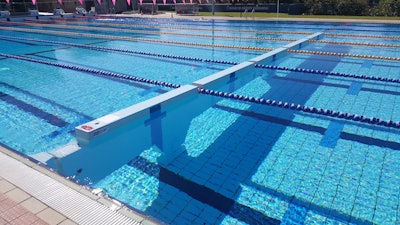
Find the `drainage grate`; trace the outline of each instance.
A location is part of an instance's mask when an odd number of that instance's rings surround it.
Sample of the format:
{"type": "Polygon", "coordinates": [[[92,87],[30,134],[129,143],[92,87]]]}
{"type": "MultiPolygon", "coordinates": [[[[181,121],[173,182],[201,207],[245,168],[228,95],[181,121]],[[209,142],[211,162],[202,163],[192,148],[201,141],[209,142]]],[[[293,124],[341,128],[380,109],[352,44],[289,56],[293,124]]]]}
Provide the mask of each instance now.
{"type": "Polygon", "coordinates": [[[0,153],[0,176],[6,179],[26,192],[44,203],[55,210],[62,213],[66,217],[79,224],[116,224],[120,225],[125,224],[135,224],[139,225],[140,223],[132,220],[132,219],[125,216],[86,196],[49,177],[2,153],[0,153]]]}

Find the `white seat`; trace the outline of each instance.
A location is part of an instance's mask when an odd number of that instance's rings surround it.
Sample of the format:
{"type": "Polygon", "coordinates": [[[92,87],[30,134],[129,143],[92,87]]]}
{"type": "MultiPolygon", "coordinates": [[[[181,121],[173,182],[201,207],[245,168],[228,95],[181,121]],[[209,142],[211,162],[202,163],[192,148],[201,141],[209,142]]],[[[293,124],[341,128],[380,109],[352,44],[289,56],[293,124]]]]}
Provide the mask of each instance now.
{"type": "Polygon", "coordinates": [[[81,15],[87,14],[87,11],[82,7],[76,7],[76,13],[79,14],[83,14],[81,15]]]}
{"type": "Polygon", "coordinates": [[[10,16],[10,12],[8,11],[0,11],[0,17],[9,17],[10,16]]]}

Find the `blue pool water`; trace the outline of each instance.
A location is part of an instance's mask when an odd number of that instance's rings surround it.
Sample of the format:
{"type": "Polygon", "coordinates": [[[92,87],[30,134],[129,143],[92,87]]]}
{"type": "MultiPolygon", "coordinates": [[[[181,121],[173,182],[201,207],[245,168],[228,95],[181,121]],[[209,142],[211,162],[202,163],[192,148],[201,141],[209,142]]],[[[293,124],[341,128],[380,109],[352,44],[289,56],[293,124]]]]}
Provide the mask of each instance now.
{"type": "MultiPolygon", "coordinates": [[[[400,134],[399,129],[278,107],[200,94],[192,99],[145,122],[143,126],[159,126],[151,135],[155,144],[146,149],[131,149],[138,152],[137,157],[122,159],[125,163],[107,171],[105,165],[98,165],[97,173],[67,174],[83,184],[102,189],[104,193],[132,207],[169,224],[400,224],[400,165],[400,134]],[[178,153],[172,160],[165,160],[166,142],[178,153]],[[178,133],[174,140],[164,139],[172,132],[178,133]]],[[[51,26],[33,27],[29,24],[18,24],[13,31],[5,24],[0,24],[1,53],[24,56],[40,60],[96,69],[184,85],[226,69],[232,65],[204,60],[244,62],[266,52],[246,47],[275,49],[316,32],[324,32],[318,40],[300,48],[307,51],[345,53],[350,55],[340,56],[291,52],[265,64],[282,67],[310,69],[341,73],[399,79],[400,70],[399,59],[366,58],[359,55],[390,57],[399,57],[399,25],[378,24],[235,21],[214,21],[134,19],[108,18],[83,21],[54,21],[51,26]],[[127,29],[152,31],[156,34],[107,31],[108,28],[121,28],[121,24],[127,29]],[[70,42],[108,48],[104,51],[66,45],[70,42]],[[124,54],[115,50],[120,48],[157,54],[124,54]],[[186,59],[164,58],[163,54],[190,57],[186,59]],[[223,35],[227,37],[195,37],[190,35],[223,35]],[[289,40],[251,40],[257,38],[280,38],[289,40]],[[117,37],[139,38],[144,40],[123,40],[117,37]],[[386,44],[391,46],[368,46],[367,43],[386,44]],[[63,43],[50,44],[39,40],[57,41],[63,43]],[[366,45],[360,45],[333,42],[358,42],[366,45]],[[81,33],[79,37],[64,32],[81,33]],[[95,33],[90,27],[101,27],[95,33]],[[115,35],[114,39],[101,35],[115,35]]],[[[167,92],[173,89],[141,82],[105,77],[99,75],[17,59],[2,57],[0,63],[0,143],[28,155],[51,151],[75,140],[73,131],[76,126],[167,92]]],[[[400,121],[400,83],[277,69],[254,68],[256,76],[243,84],[239,78],[224,85],[217,85],[212,89],[258,98],[269,99],[388,120],[400,121]]],[[[128,139],[109,150],[115,151],[126,146],[136,146],[128,139]]],[[[86,163],[95,165],[97,155],[86,163]]]]}

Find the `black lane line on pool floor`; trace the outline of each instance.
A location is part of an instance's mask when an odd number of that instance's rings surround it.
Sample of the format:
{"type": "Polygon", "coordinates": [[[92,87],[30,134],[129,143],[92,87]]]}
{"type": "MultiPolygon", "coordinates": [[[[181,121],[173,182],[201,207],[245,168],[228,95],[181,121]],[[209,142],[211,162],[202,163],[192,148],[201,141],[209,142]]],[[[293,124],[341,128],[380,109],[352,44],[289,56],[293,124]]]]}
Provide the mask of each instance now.
{"type": "Polygon", "coordinates": [[[58,107],[62,109],[76,114],[77,115],[83,116],[85,119],[89,121],[94,119],[96,119],[92,117],[84,114],[83,113],[76,110],[63,105],[56,102],[56,101],[40,96],[30,92],[14,86],[0,81],[0,85],[6,86],[5,87],[15,91],[20,92],[26,95],[31,97],[58,107]]]}
{"type": "MultiPolygon", "coordinates": [[[[221,68],[209,66],[204,66],[206,65],[210,65],[199,61],[197,61],[193,63],[189,62],[182,62],[170,59],[161,59],[157,58],[157,59],[153,56],[149,55],[145,55],[132,53],[127,53],[115,51],[106,51],[100,50],[100,51],[126,55],[129,56],[134,56],[140,58],[153,60],[153,61],[170,63],[178,65],[189,66],[197,69],[194,70],[206,68],[207,69],[218,71],[225,69],[226,68],[221,68]]],[[[53,61],[60,63],[72,63],[68,61],[42,55],[40,55],[41,51],[37,53],[29,53],[24,55],[31,55],[42,58],[49,59],[53,61]]],[[[84,67],[88,65],[72,62],[73,65],[78,65],[84,67]]],[[[102,68],[95,68],[100,70],[102,68]]],[[[55,49],[53,51],[57,50],[59,49],[55,49]]],[[[92,49],[90,50],[94,50],[96,49],[92,49]]],[[[49,52],[51,51],[53,50],[49,50],[49,52]]]]}
{"type": "Polygon", "coordinates": [[[99,76],[106,77],[122,79],[128,80],[136,82],[140,82],[154,85],[159,86],[171,88],[179,88],[181,85],[150,79],[138,77],[131,75],[112,72],[101,70],[90,68],[64,64],[52,62],[45,61],[37,59],[22,56],[0,53],[0,56],[8,58],[38,63],[72,70],[88,73],[95,74],[99,76]]]}
{"type": "Polygon", "coordinates": [[[34,106],[17,99],[12,96],[2,92],[0,92],[0,100],[16,106],[20,109],[33,115],[44,120],[50,124],[51,124],[58,127],[64,127],[68,125],[69,123],[54,115],[46,112],[34,106]]]}
{"type": "MultiPolygon", "coordinates": [[[[148,85],[143,84],[138,82],[133,82],[129,80],[125,79],[109,77],[101,76],[99,76],[93,73],[89,73],[89,74],[94,76],[104,78],[102,79],[107,79],[121,83],[127,84],[127,85],[142,89],[144,89],[144,91],[148,91],[151,90],[158,93],[161,94],[168,92],[167,90],[158,89],[154,90],[154,89],[152,90],[152,87],[148,85]]],[[[37,57],[48,59],[55,61],[67,63],[71,63],[70,62],[62,60],[58,60],[54,58],[40,55],[32,54],[29,55],[33,55],[37,57]]],[[[76,64],[80,66],[84,66],[86,65],[80,64],[76,64]]],[[[97,67],[96,69],[98,69],[97,67]]]]}
{"type": "MultiPolygon", "coordinates": [[[[138,156],[127,164],[149,175],[157,178],[162,182],[174,187],[195,199],[212,207],[232,217],[249,224],[279,224],[282,223],[278,220],[267,216],[263,213],[235,201],[203,185],[199,184],[184,177],[158,164],[153,163],[144,158],[138,156]]],[[[371,222],[356,218],[338,211],[329,209],[325,207],[308,202],[267,187],[252,183],[255,188],[264,191],[273,196],[289,203],[298,205],[299,206],[308,206],[308,208],[314,210],[323,215],[329,218],[333,218],[343,220],[350,220],[361,224],[372,225],[371,222]]]]}
{"type": "Polygon", "coordinates": [[[288,109],[306,113],[319,115],[323,117],[330,117],[335,118],[367,124],[391,128],[400,129],[400,121],[384,120],[380,118],[360,116],[356,114],[346,113],[334,110],[310,107],[303,105],[274,100],[241,95],[225,92],[220,91],[216,91],[208,89],[198,88],[198,93],[214,96],[222,97],[222,98],[235,100],[252,103],[276,107],[288,109]]]}
{"type": "Polygon", "coordinates": [[[8,88],[22,93],[26,95],[52,105],[73,113],[79,117],[79,121],[72,123],[67,122],[56,116],[23,101],[19,100],[12,96],[7,94],[6,98],[2,99],[2,95],[0,95],[0,100],[5,100],[8,104],[13,104],[22,110],[44,120],[49,123],[53,125],[51,121],[56,122],[59,120],[63,121],[62,123],[58,123],[58,127],[61,128],[52,132],[48,135],[43,138],[54,138],[59,135],[63,133],[68,133],[72,135],[76,126],[93,120],[94,118],[77,111],[73,109],[60,104],[54,101],[37,95],[22,89],[13,86],[3,82],[0,82],[0,84],[8,88]],[[47,115],[51,115],[59,119],[57,120],[47,117],[47,115]]]}
{"type": "MultiPolygon", "coordinates": [[[[346,89],[350,89],[352,85],[337,84],[325,82],[312,81],[303,79],[298,79],[286,77],[278,76],[273,76],[272,78],[286,81],[290,81],[298,83],[310,84],[320,86],[325,86],[341,88],[346,89]]],[[[400,95],[400,92],[387,90],[383,90],[371,88],[365,88],[361,87],[360,90],[363,91],[367,91],[376,93],[381,94],[400,95]]]]}
{"type": "MultiPolygon", "coordinates": [[[[234,108],[228,106],[216,105],[215,104],[214,108],[218,109],[237,114],[243,116],[251,117],[251,118],[267,122],[273,123],[304,130],[306,131],[319,133],[319,134],[323,135],[327,132],[326,128],[308,124],[305,124],[285,119],[277,117],[262,114],[255,112],[234,108]]],[[[341,139],[360,143],[368,145],[373,145],[375,146],[389,148],[395,150],[400,150],[400,143],[389,141],[379,139],[370,137],[363,136],[356,134],[352,134],[347,132],[341,131],[339,135],[341,139]]]]}
{"type": "Polygon", "coordinates": [[[383,82],[400,83],[400,79],[396,78],[391,78],[372,76],[356,74],[352,74],[344,73],[334,72],[319,70],[310,69],[285,67],[272,65],[266,65],[256,64],[255,67],[258,68],[276,70],[288,71],[293,72],[305,73],[318,75],[325,76],[332,76],[348,78],[355,79],[383,82]]]}
{"type": "Polygon", "coordinates": [[[199,184],[171,171],[164,167],[151,162],[146,159],[139,156],[130,162],[129,161],[128,165],[140,170],[145,173],[151,176],[157,177],[160,181],[178,189],[198,201],[208,205],[219,211],[248,224],[256,225],[259,224],[267,224],[276,225],[281,224],[279,220],[269,217],[263,213],[249,207],[241,204],[203,185],[199,184]],[[246,216],[244,212],[249,212],[246,214],[252,216],[246,216]]]}
{"type": "MultiPolygon", "coordinates": [[[[113,52],[127,54],[132,54],[145,55],[155,57],[159,57],[175,59],[191,61],[195,61],[220,64],[235,65],[239,64],[238,62],[234,62],[221,60],[201,59],[202,58],[180,56],[146,52],[124,49],[103,47],[88,45],[67,43],[63,42],[53,41],[38,40],[26,38],[22,38],[3,36],[0,35],[0,39],[11,40],[35,41],[40,42],[47,43],[55,45],[63,45],[73,47],[83,48],[100,51],[113,52]]],[[[286,71],[299,72],[327,76],[325,75],[356,79],[369,80],[375,81],[386,82],[400,83],[400,79],[394,78],[389,78],[372,76],[355,74],[350,74],[310,69],[298,68],[293,68],[271,65],[266,65],[256,64],[255,66],[256,68],[265,69],[282,70],[286,71]]]]}
{"type": "MultiPolygon", "coordinates": [[[[68,133],[72,135],[75,129],[75,127],[94,119],[89,117],[84,116],[74,123],[70,123],[57,116],[47,112],[30,104],[20,100],[12,96],[2,92],[0,92],[0,101],[3,101],[7,103],[15,106],[21,110],[43,120],[48,123],[55,126],[60,128],[56,130],[47,135],[41,137],[46,138],[50,138],[52,139],[64,133],[68,133]]],[[[82,115],[79,112],[78,115],[82,115]]]]}
{"type": "MultiPolygon", "coordinates": [[[[400,122],[395,122],[391,120],[386,121],[379,118],[372,117],[370,118],[353,114],[338,112],[330,110],[326,110],[319,108],[310,107],[299,105],[290,104],[286,102],[277,102],[274,100],[268,100],[245,96],[243,96],[225,92],[220,92],[212,90],[204,89],[199,88],[199,93],[229,98],[248,102],[252,102],[256,103],[287,108],[314,114],[318,114],[331,117],[336,117],[347,120],[360,121],[358,122],[373,124],[381,126],[391,127],[396,128],[400,128],[400,122]]],[[[101,76],[125,79],[140,82],[148,83],[165,87],[177,88],[182,85],[179,85],[143,78],[122,74],[114,73],[106,71],[98,70],[63,64],[44,61],[36,59],[25,57],[0,53],[0,56],[22,60],[45,64],[73,70],[97,74],[97,75],[101,76]]],[[[272,66],[271,68],[277,68],[272,66]]]]}

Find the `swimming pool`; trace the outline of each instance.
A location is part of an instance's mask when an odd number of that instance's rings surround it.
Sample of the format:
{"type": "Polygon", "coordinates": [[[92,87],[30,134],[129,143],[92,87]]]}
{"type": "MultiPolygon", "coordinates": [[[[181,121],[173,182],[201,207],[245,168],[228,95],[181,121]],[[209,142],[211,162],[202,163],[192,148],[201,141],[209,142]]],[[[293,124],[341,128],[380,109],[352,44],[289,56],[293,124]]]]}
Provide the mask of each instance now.
{"type": "Polygon", "coordinates": [[[186,88],[190,94],[168,107],[156,105],[150,109],[151,113],[136,119],[116,130],[100,136],[83,148],[90,153],[78,152],[62,159],[62,172],[84,184],[96,188],[134,208],[170,224],[395,224],[399,221],[400,168],[397,163],[400,157],[400,137],[396,123],[400,118],[399,78],[398,25],[355,24],[351,23],[296,23],[296,27],[286,22],[164,20],[125,19],[106,19],[81,21],[54,21],[53,26],[21,24],[15,27],[2,26],[0,41],[6,44],[6,54],[21,55],[41,61],[35,62],[7,57],[0,59],[2,124],[1,143],[29,155],[50,151],[74,141],[73,128],[131,105],[186,88]],[[240,75],[234,74],[223,80],[197,88],[205,77],[229,69],[234,64],[249,61],[271,49],[277,49],[316,32],[324,33],[299,49],[295,47],[255,66],[249,63],[248,69],[240,75]],[[182,86],[162,86],[126,78],[100,75],[112,73],[139,77],[171,83],[182,86]],[[110,28],[123,29],[120,24],[130,29],[147,30],[143,33],[122,31],[117,33],[110,28]],[[65,68],[60,65],[47,66],[43,61],[76,66],[65,68]],[[111,73],[87,72],[78,68],[91,68],[111,73]],[[93,31],[89,26],[105,28],[93,31]],[[17,39],[22,31],[25,39],[17,39]],[[78,38],[73,36],[78,32],[83,34],[78,38]],[[118,140],[119,145],[114,145],[112,139],[118,140]],[[82,45],[100,47],[90,49],[82,45]]]}

